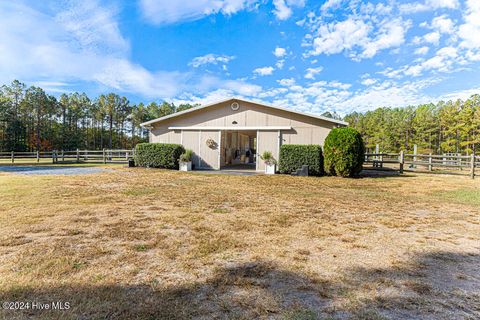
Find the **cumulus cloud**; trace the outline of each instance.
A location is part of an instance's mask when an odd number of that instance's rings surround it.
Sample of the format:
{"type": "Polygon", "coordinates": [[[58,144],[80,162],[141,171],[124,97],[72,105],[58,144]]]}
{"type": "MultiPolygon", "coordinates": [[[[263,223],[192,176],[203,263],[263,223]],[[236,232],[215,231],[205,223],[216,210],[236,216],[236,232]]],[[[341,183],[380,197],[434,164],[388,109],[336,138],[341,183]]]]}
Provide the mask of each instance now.
{"type": "Polygon", "coordinates": [[[226,64],[235,58],[234,56],[221,55],[213,54],[206,54],[206,55],[193,58],[189,65],[194,66],[192,67],[197,68],[204,65],[212,64],[214,65],[221,64],[225,65],[226,64]]]}
{"type": "Polygon", "coordinates": [[[367,40],[364,44],[360,45],[365,49],[360,55],[360,57],[371,58],[377,54],[381,50],[385,49],[398,47],[405,42],[405,34],[410,26],[410,22],[404,21],[400,18],[392,20],[385,20],[379,25],[379,29],[377,33],[375,38],[371,40],[367,40]]]}
{"type": "Polygon", "coordinates": [[[277,47],[276,47],[274,51],[273,50],[273,54],[278,58],[281,58],[285,56],[286,54],[286,50],[285,48],[277,47]]]}
{"type": "Polygon", "coordinates": [[[403,76],[416,77],[424,75],[427,71],[438,72],[442,72],[444,73],[453,71],[457,65],[463,65],[467,63],[466,59],[462,56],[460,54],[458,49],[452,46],[448,46],[437,50],[434,56],[428,59],[421,58],[411,65],[407,65],[394,69],[390,67],[379,73],[391,78],[399,78],[403,76]]]}
{"type": "Polygon", "coordinates": [[[278,83],[283,86],[292,86],[296,83],[294,79],[292,78],[287,78],[283,79],[277,80],[278,83]]]}
{"type": "Polygon", "coordinates": [[[327,11],[332,9],[336,9],[337,8],[342,4],[343,0],[328,0],[321,6],[321,10],[323,11],[327,11]]]}
{"type": "Polygon", "coordinates": [[[323,53],[328,54],[334,54],[342,52],[342,51],[351,49],[359,44],[363,44],[366,40],[371,29],[363,20],[350,17],[347,20],[343,21],[320,25],[317,31],[317,35],[312,42],[313,50],[309,52],[312,55],[318,55],[323,53]]]}
{"type": "Polygon", "coordinates": [[[200,19],[208,15],[220,13],[226,15],[231,15],[243,10],[255,8],[256,0],[206,0],[184,1],[160,0],[140,0],[140,9],[143,15],[150,23],[157,24],[168,24],[183,21],[192,21],[200,19]]]}
{"type": "Polygon", "coordinates": [[[439,43],[440,38],[440,34],[437,32],[430,32],[432,33],[425,34],[423,38],[425,42],[430,43],[436,45],[440,44],[439,43]]]}
{"type": "Polygon", "coordinates": [[[466,0],[467,8],[466,12],[464,16],[464,23],[459,26],[458,36],[462,39],[461,46],[466,48],[473,49],[480,49],[480,36],[479,38],[480,31],[480,1],[476,0],[466,0]]]}
{"type": "Polygon", "coordinates": [[[293,7],[304,7],[306,1],[302,0],[273,0],[274,9],[273,12],[277,18],[277,19],[281,20],[285,20],[291,17],[293,13],[292,8],[293,7]]]}
{"type": "Polygon", "coordinates": [[[455,24],[447,15],[443,15],[441,16],[436,17],[432,20],[431,27],[432,29],[436,30],[441,33],[452,34],[455,30],[455,24]]]}
{"type": "Polygon", "coordinates": [[[304,78],[309,79],[315,79],[316,75],[320,73],[323,69],[323,67],[318,67],[316,68],[307,68],[306,73],[304,76],[304,78]]]}
{"type": "Polygon", "coordinates": [[[414,52],[414,54],[419,55],[426,55],[429,51],[429,47],[427,46],[422,46],[424,47],[417,48],[414,52]]]}
{"type": "Polygon", "coordinates": [[[361,84],[362,84],[366,86],[370,86],[376,83],[378,81],[375,79],[371,78],[367,78],[363,80],[362,79],[361,84]]]}
{"type": "Polygon", "coordinates": [[[273,67],[269,66],[265,67],[257,68],[252,72],[257,75],[262,76],[272,75],[274,70],[276,70],[273,67]]]}
{"type": "Polygon", "coordinates": [[[324,54],[331,55],[346,52],[355,60],[374,57],[379,51],[399,47],[405,42],[405,35],[411,25],[410,21],[406,21],[399,17],[393,19],[391,18],[376,19],[377,23],[372,23],[372,19],[354,14],[350,14],[348,18],[342,21],[323,22],[321,18],[309,25],[313,34],[305,38],[306,45],[310,45],[312,48],[306,55],[308,56],[324,54]]]}
{"type": "Polygon", "coordinates": [[[423,2],[419,2],[421,1],[415,2],[407,3],[400,5],[400,11],[404,13],[417,13],[419,12],[440,9],[455,9],[459,7],[459,0],[426,0],[423,2]]]}

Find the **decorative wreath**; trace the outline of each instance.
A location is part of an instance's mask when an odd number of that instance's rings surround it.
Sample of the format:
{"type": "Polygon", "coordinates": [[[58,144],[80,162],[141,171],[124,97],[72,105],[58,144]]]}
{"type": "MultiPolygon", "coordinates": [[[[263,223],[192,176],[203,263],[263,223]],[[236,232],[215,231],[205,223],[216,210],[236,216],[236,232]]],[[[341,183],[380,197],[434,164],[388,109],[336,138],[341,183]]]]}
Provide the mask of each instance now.
{"type": "Polygon", "coordinates": [[[206,141],[206,145],[211,148],[214,148],[216,146],[216,142],[211,138],[208,138],[206,141]]]}

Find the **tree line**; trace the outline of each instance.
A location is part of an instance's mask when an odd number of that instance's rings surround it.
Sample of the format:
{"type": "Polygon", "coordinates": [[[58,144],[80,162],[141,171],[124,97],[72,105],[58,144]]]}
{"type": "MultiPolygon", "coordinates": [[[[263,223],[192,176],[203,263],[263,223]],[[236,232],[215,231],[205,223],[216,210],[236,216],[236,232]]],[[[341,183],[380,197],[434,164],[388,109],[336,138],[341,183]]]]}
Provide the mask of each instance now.
{"type": "MultiPolygon", "coordinates": [[[[61,95],[57,98],[46,93],[42,88],[34,86],[29,87],[15,79],[11,84],[0,87],[0,151],[32,151],[89,149],[118,148],[133,148],[137,143],[147,141],[147,130],[139,125],[143,122],[194,107],[190,104],[175,105],[167,102],[158,103],[154,102],[133,104],[126,98],[113,93],[103,94],[93,99],[89,98],[86,94],[77,92],[61,95]]],[[[374,151],[377,144],[383,152],[413,151],[413,146],[418,145],[418,153],[458,153],[471,154],[480,145],[480,95],[473,95],[469,99],[425,104],[400,108],[389,108],[385,107],[363,113],[353,112],[342,118],[362,134],[367,150],[374,151]]],[[[324,113],[324,115],[337,119],[341,118],[338,114],[324,113]]]]}
{"type": "Polygon", "coordinates": [[[418,153],[431,153],[435,154],[452,153],[470,154],[478,150],[480,142],[480,95],[476,94],[465,101],[461,100],[424,104],[402,108],[381,108],[363,113],[354,112],[344,117],[345,121],[349,122],[349,125],[355,128],[362,134],[367,150],[373,152],[378,143],[381,152],[398,152],[402,150],[413,153],[414,145],[417,145],[418,153]]]}
{"type": "Polygon", "coordinates": [[[42,88],[35,86],[28,87],[19,81],[15,80],[9,85],[3,85],[0,89],[0,151],[34,151],[61,150],[117,148],[133,148],[137,143],[147,141],[147,131],[139,125],[144,122],[176,112],[188,109],[195,105],[183,104],[177,106],[172,103],[164,102],[160,103],[152,102],[146,105],[142,103],[133,104],[126,98],[113,93],[103,94],[93,99],[89,98],[86,94],[77,92],[61,95],[57,98],[46,93],[42,88]]]}

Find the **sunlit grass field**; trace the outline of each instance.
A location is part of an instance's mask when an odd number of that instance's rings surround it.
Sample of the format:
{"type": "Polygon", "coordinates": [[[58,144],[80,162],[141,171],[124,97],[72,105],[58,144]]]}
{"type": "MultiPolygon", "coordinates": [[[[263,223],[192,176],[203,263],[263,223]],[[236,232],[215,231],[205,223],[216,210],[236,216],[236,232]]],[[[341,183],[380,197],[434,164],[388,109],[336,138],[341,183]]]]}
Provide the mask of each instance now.
{"type": "Polygon", "coordinates": [[[480,179],[471,180],[466,177],[422,174],[385,177],[381,176],[346,179],[332,177],[250,176],[233,176],[109,166],[110,170],[99,174],[64,176],[29,176],[0,172],[0,301],[70,302],[69,310],[1,310],[2,318],[87,319],[157,319],[224,318],[323,319],[478,319],[480,315],[480,279],[477,272],[480,261],[480,179]]]}

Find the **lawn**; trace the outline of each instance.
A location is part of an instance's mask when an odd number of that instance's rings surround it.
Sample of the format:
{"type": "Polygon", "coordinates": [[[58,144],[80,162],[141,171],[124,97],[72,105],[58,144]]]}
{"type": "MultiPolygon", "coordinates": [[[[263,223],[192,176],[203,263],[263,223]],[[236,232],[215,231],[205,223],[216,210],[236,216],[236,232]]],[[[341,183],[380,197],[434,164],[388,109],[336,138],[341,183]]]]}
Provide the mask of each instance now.
{"type": "Polygon", "coordinates": [[[68,176],[27,176],[0,172],[0,301],[69,302],[69,310],[44,310],[2,311],[2,318],[88,319],[92,318],[113,319],[263,318],[296,319],[480,319],[480,205],[479,201],[480,179],[472,181],[466,177],[422,174],[397,177],[369,177],[354,179],[277,176],[235,176],[115,167],[104,173],[68,176]]]}

